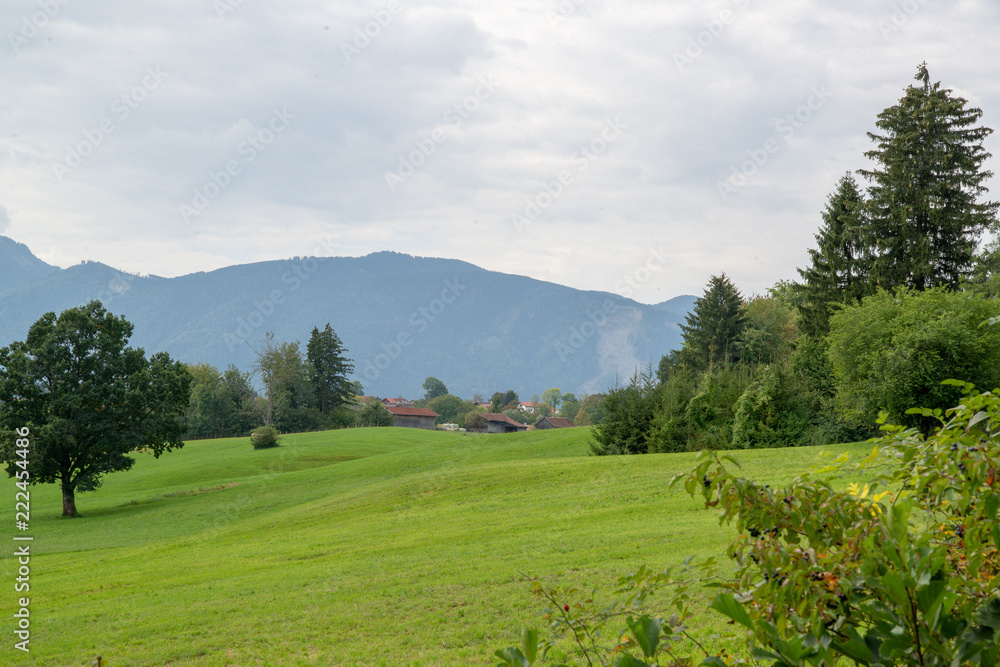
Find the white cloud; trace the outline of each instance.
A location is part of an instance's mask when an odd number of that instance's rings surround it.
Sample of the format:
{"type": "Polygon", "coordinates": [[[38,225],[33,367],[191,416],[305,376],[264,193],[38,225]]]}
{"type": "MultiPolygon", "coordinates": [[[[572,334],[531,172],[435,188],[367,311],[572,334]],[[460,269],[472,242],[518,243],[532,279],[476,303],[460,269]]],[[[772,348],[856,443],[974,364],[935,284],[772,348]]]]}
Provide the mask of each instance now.
{"type": "Polygon", "coordinates": [[[827,196],[843,172],[865,166],[864,153],[877,113],[897,101],[923,59],[934,76],[984,109],[984,124],[1000,127],[1000,91],[989,46],[1000,24],[1000,9],[985,0],[927,1],[892,24],[899,3],[887,0],[828,3],[806,0],[773,5],[750,0],[712,0],[683,4],[584,0],[484,4],[467,0],[401,1],[388,20],[389,0],[351,4],[330,1],[278,7],[244,2],[220,19],[209,0],[69,2],[15,52],[11,44],[39,7],[33,0],[15,0],[0,24],[8,49],[0,49],[1,122],[0,173],[16,222],[0,216],[0,229],[62,263],[95,259],[129,271],[169,275],[301,254],[317,234],[333,234],[347,255],[389,249],[464,259],[491,269],[525,274],[581,288],[608,290],[656,244],[671,247],[672,261],[635,296],[642,301],[660,301],[680,293],[700,293],[709,274],[727,271],[746,292],[759,292],[803,263],[827,196]],[[566,169],[574,181],[519,235],[510,219],[566,169]],[[780,145],[731,198],[720,199],[717,184],[774,137],[780,145]],[[240,168],[204,211],[185,223],[178,210],[233,160],[240,168]],[[629,127],[584,169],[579,168],[580,148],[595,138],[609,117],[629,127]],[[830,91],[829,99],[788,137],[775,124],[800,108],[818,86],[830,91]],[[384,177],[433,136],[444,137],[393,192],[384,177]],[[295,117],[250,159],[243,143],[265,131],[277,108],[295,117]],[[89,153],[60,181],[54,167],[74,151],[89,153]],[[463,109],[484,76],[496,80],[495,90],[463,109]],[[367,28],[371,41],[346,58],[344,48],[367,28]],[[693,62],[677,66],[694,39],[693,62]],[[114,129],[95,141],[103,120],[114,129]],[[151,86],[150,67],[165,77],[151,86]]]}

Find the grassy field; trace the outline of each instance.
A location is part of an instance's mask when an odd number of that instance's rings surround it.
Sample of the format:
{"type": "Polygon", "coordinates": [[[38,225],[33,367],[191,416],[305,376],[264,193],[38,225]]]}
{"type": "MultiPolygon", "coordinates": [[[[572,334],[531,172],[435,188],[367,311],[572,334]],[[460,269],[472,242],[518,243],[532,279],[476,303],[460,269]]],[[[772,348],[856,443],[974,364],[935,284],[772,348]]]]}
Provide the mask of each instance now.
{"type": "MultiPolygon", "coordinates": [[[[565,571],[580,582],[609,585],[644,562],[658,567],[677,563],[690,554],[721,554],[731,531],[719,527],[716,514],[666,485],[673,474],[689,467],[693,454],[598,458],[586,456],[588,428],[489,436],[393,429],[362,429],[286,436],[278,449],[253,451],[247,439],[196,441],[157,460],[141,454],[133,471],[109,476],[101,490],[76,496],[81,519],[63,520],[56,486],[32,487],[31,654],[13,650],[16,569],[12,546],[3,549],[0,664],[74,666],[101,654],[111,665],[495,665],[490,656],[497,646],[512,644],[520,624],[543,625],[525,577],[565,571]]],[[[741,452],[745,475],[774,483],[789,479],[820,460],[817,448],[741,452]]],[[[12,545],[15,486],[5,478],[0,489],[0,515],[5,517],[7,545],[12,545]]],[[[837,453],[864,446],[837,446],[826,450],[837,453]]]]}

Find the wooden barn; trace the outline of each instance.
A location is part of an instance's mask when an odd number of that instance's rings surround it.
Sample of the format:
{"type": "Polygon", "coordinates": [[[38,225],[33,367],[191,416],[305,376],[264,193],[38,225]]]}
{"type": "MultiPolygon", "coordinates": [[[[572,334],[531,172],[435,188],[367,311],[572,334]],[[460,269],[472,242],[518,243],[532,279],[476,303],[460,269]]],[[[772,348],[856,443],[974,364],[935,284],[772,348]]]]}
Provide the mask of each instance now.
{"type": "Polygon", "coordinates": [[[538,429],[569,428],[576,426],[571,420],[557,417],[545,417],[537,422],[534,427],[538,429]]]}
{"type": "Polygon", "coordinates": [[[486,433],[506,433],[528,431],[527,425],[516,422],[507,416],[501,413],[482,413],[487,421],[486,433]]]}
{"type": "Polygon", "coordinates": [[[420,428],[430,430],[435,430],[435,419],[441,415],[431,410],[423,408],[404,407],[386,406],[386,409],[394,416],[394,427],[420,428]]]}

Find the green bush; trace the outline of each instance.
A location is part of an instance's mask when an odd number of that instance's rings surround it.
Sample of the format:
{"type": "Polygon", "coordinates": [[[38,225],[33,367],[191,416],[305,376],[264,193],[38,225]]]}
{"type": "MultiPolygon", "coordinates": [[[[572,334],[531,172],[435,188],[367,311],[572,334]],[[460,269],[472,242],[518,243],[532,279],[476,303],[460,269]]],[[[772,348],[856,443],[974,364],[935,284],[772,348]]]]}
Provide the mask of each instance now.
{"type": "Polygon", "coordinates": [[[803,444],[812,421],[808,399],[796,377],[780,364],[772,364],[761,375],[741,396],[736,404],[733,425],[732,447],[737,449],[786,447],[803,444]]]}
{"type": "Polygon", "coordinates": [[[272,426],[262,426],[252,431],[250,438],[252,447],[256,450],[277,447],[280,439],[278,435],[278,431],[272,426]]]}
{"type": "Polygon", "coordinates": [[[591,454],[600,455],[642,454],[649,452],[649,442],[657,401],[657,393],[651,372],[644,373],[637,371],[626,386],[617,385],[609,390],[602,401],[603,421],[592,428],[593,440],[589,442],[591,454]]]}
{"type": "Polygon", "coordinates": [[[832,316],[829,354],[836,375],[838,411],[849,422],[870,424],[883,409],[893,422],[929,429],[934,423],[923,416],[906,413],[908,407],[916,405],[944,409],[956,403],[960,396],[957,388],[941,384],[946,378],[961,377],[981,387],[994,388],[1000,385],[1000,327],[981,327],[983,321],[1000,314],[1000,302],[971,292],[949,292],[939,288],[921,292],[905,291],[893,294],[883,291],[867,298],[859,305],[842,308],[832,316]]]}
{"type": "Polygon", "coordinates": [[[732,474],[733,458],[703,451],[692,470],[673,479],[736,529],[726,553],[733,563],[728,568],[688,560],[677,569],[658,572],[645,567],[617,582],[615,602],[595,606],[593,589],[548,588],[535,581],[532,591],[543,600],[551,634],[540,639],[535,630],[522,629],[520,646],[495,651],[502,667],[530,667],[554,648],[578,665],[622,667],[764,664],[797,667],[924,665],[938,667],[994,666],[1000,655],[1000,395],[975,393],[971,384],[949,381],[945,384],[965,395],[956,409],[908,411],[938,425],[931,436],[900,426],[885,426],[870,456],[855,464],[844,456],[777,489],[732,474]],[[710,627],[702,615],[709,611],[731,624],[728,636],[705,639],[710,627]],[[695,607],[693,591],[706,584],[718,592],[706,610],[695,607]],[[868,484],[846,483],[844,477],[868,479],[868,484]]]}
{"type": "Polygon", "coordinates": [[[357,421],[357,425],[363,427],[388,427],[394,425],[394,417],[379,400],[373,398],[368,400],[358,413],[357,421]]]}

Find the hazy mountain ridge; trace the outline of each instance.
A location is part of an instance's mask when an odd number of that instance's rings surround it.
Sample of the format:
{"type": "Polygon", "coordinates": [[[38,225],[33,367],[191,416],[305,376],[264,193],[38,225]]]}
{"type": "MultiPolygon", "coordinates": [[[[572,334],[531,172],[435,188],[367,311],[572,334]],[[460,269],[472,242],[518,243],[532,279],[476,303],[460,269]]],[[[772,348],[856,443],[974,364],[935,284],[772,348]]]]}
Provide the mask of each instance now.
{"type": "Polygon", "coordinates": [[[488,271],[459,260],[423,258],[384,251],[359,258],[298,258],[234,266],[172,278],[129,275],[93,261],[38,276],[32,281],[10,287],[0,279],[0,345],[23,339],[30,324],[47,311],[58,311],[98,299],[136,325],[132,343],[150,353],[163,350],[186,362],[208,362],[223,369],[231,363],[246,371],[252,364],[252,344],[269,329],[281,340],[298,340],[304,345],[312,328],[330,322],[354,359],[356,375],[370,394],[420,397],[422,380],[432,375],[444,381],[451,392],[464,396],[513,388],[526,397],[555,385],[566,391],[600,391],[641,364],[658,362],[660,356],[680,344],[677,313],[691,297],[681,297],[651,307],[611,293],[583,291],[534,279],[488,271]]]}
{"type": "Polygon", "coordinates": [[[20,286],[31,282],[61,270],[59,267],[52,266],[37,258],[26,245],[14,241],[6,237],[0,236],[0,294],[20,286]]]}

